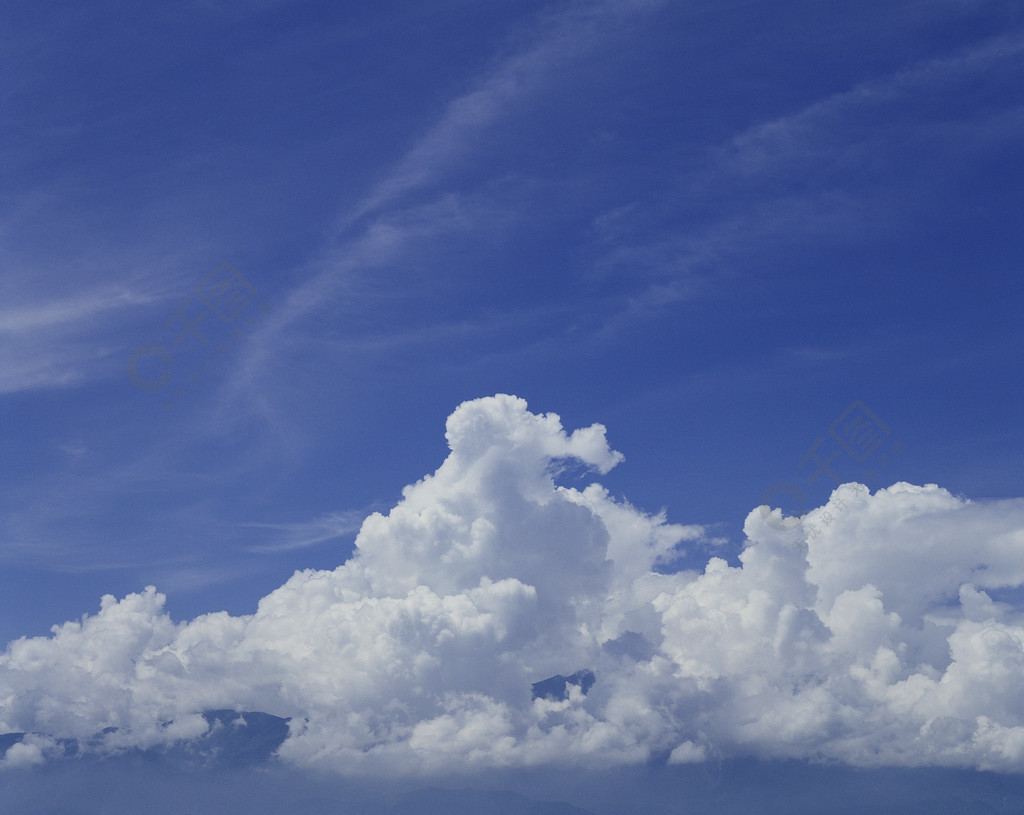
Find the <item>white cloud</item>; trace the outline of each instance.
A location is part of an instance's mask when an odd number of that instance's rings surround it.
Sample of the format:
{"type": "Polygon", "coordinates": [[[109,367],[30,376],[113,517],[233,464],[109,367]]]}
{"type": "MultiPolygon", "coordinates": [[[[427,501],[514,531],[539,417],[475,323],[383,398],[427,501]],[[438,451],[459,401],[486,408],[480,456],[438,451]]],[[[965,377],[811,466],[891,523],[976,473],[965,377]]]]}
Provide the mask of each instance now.
{"type": "MultiPolygon", "coordinates": [[[[859,765],[957,765],[1009,771],[1024,769],[1024,614],[989,593],[1024,584],[1024,499],[974,503],[936,487],[899,484],[873,494],[856,483],[837,488],[828,504],[785,526],[755,508],[745,521],[747,544],[736,567],[712,557],[702,573],[660,574],[656,567],[682,542],[702,539],[702,528],[674,525],[615,499],[597,483],[580,490],[557,485],[558,462],[569,457],[602,474],[621,461],[598,424],[568,434],[555,414],[536,415],[517,397],[497,396],[463,403],[447,421],[450,454],[436,472],[409,486],[388,514],[370,514],[359,531],[354,557],[333,571],[299,571],[244,617],[218,613],[175,624],[154,588],[121,599],[104,597],[99,613],[54,628],[52,637],[17,640],[0,657],[0,731],[26,731],[85,740],[113,727],[89,749],[110,751],[195,738],[209,727],[199,712],[230,707],[292,717],[290,735],[279,751],[285,761],[355,773],[423,772],[560,763],[604,766],[666,756],[672,764],[730,755],[827,758],[859,765]],[[570,683],[566,699],[532,698],[531,683],[588,668],[597,676],[589,693],[570,683]]],[[[7,762],[31,763],[36,753],[8,749],[7,762]]]]}
{"type": "Polygon", "coordinates": [[[707,756],[704,748],[690,741],[685,741],[673,750],[669,757],[669,763],[673,764],[696,763],[704,761],[707,756]]]}
{"type": "Polygon", "coordinates": [[[34,734],[26,734],[21,740],[11,745],[0,756],[0,771],[27,768],[45,763],[47,755],[59,753],[56,742],[52,739],[34,734]]]}

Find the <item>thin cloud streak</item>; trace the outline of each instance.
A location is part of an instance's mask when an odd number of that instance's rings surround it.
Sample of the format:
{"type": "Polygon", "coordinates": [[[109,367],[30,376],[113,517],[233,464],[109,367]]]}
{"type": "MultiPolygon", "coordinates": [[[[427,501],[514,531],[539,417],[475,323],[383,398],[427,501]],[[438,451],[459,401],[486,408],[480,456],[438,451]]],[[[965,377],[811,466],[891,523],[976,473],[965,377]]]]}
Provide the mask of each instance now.
{"type": "MultiPolygon", "coordinates": [[[[452,158],[461,157],[511,106],[537,92],[549,78],[557,65],[580,58],[598,44],[613,22],[622,17],[656,9],[664,3],[656,2],[604,2],[584,9],[553,15],[540,21],[548,30],[543,36],[524,49],[503,60],[475,84],[475,88],[450,102],[440,120],[418,141],[354,211],[341,216],[333,238],[310,267],[319,270],[309,281],[296,288],[250,339],[235,374],[223,389],[221,418],[230,414],[241,399],[251,406],[253,385],[283,346],[282,336],[291,326],[339,295],[361,271],[387,263],[403,253],[412,241],[436,236],[455,228],[464,228],[472,220],[473,212],[458,208],[459,197],[448,194],[432,205],[390,209],[405,195],[428,186],[450,168],[452,158]],[[368,216],[373,216],[356,239],[344,237],[368,216]]],[[[259,408],[269,420],[275,416],[264,401],[259,408]]]]}
{"type": "Polygon", "coordinates": [[[406,193],[426,185],[451,166],[454,158],[462,158],[468,146],[480,138],[485,130],[502,118],[517,101],[534,93],[548,81],[560,64],[578,60],[597,44],[604,34],[604,25],[613,18],[661,6],[661,2],[633,3],[605,2],[590,7],[552,15],[542,22],[549,31],[530,47],[503,60],[483,78],[474,84],[475,88],[450,102],[441,118],[412,148],[391,172],[354,211],[341,220],[342,229],[347,228],[366,215],[381,209],[406,193]]]}
{"type": "Polygon", "coordinates": [[[246,551],[257,553],[283,552],[306,548],[337,539],[358,531],[369,511],[351,511],[328,514],[307,522],[287,523],[263,523],[251,522],[242,524],[242,528],[268,531],[278,540],[271,543],[254,545],[246,547],[246,551]]]}
{"type": "Polygon", "coordinates": [[[816,134],[826,123],[843,117],[860,108],[894,101],[900,97],[916,94],[935,86],[963,80],[967,77],[990,69],[993,65],[1019,56],[1024,50],[1024,37],[1015,35],[998,37],[961,53],[925,60],[880,79],[859,84],[849,90],[832,95],[807,106],[795,113],[758,124],[733,137],[720,153],[720,158],[726,167],[744,173],[754,173],[766,170],[779,161],[793,157],[802,157],[815,151],[807,144],[816,138],[816,134]]]}

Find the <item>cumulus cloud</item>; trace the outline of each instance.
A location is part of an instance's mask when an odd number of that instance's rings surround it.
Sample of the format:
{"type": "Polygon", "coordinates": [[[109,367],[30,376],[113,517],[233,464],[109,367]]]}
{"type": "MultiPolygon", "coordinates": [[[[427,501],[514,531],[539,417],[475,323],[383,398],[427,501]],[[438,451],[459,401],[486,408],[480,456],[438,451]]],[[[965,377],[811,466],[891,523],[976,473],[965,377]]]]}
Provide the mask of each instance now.
{"type": "Polygon", "coordinates": [[[53,754],[58,751],[56,742],[52,739],[34,734],[15,734],[21,737],[9,745],[0,754],[0,771],[25,768],[34,766],[44,763],[48,754],[53,754]]]}
{"type": "Polygon", "coordinates": [[[601,475],[622,461],[599,425],[567,432],[555,414],[533,414],[521,398],[500,395],[464,403],[447,420],[449,455],[436,472],[409,486],[387,515],[372,513],[361,525],[353,557],[333,571],[302,570],[262,600],[253,615],[208,614],[184,623],[171,620],[156,589],[102,601],[99,613],[55,627],[51,637],[16,640],[0,657],[0,730],[45,734],[51,741],[23,741],[7,749],[6,765],[39,762],[57,740],[76,740],[79,750],[107,752],[172,744],[207,736],[210,710],[259,711],[291,720],[278,756],[289,763],[361,773],[428,772],[559,763],[600,766],[656,760],[687,764],[735,754],[837,760],[858,765],[943,765],[1024,771],[1024,616],[1010,591],[1024,584],[1024,499],[975,503],[933,485],[896,484],[874,494],[857,483],[839,486],[827,504],[783,525],[769,508],[754,508],[745,521],[746,544],[736,566],[712,557],[702,571],[663,573],[681,545],[704,536],[701,527],[672,524],[613,497],[596,482],[578,490],[556,483],[560,465],[570,459],[601,475]],[[545,680],[555,677],[559,692],[536,692],[545,680]]]}

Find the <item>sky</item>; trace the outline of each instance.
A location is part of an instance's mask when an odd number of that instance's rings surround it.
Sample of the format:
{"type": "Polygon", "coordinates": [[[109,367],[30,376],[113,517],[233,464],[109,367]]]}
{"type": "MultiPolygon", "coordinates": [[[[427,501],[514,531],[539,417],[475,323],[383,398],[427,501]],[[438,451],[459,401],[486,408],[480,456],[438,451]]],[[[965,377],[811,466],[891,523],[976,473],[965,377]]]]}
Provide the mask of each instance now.
{"type": "Polygon", "coordinates": [[[1024,623],[1023,234],[1024,16],[1015,2],[693,2],[657,0],[324,3],[311,0],[198,0],[156,8],[116,2],[5,5],[0,35],[0,646],[0,802],[57,773],[74,790],[78,772],[113,790],[129,751],[157,751],[156,776],[174,747],[215,737],[208,710],[248,711],[290,720],[272,771],[325,773],[319,782],[483,785],[596,813],[612,802],[586,798],[587,780],[560,787],[543,772],[624,773],[633,788],[672,799],[726,772],[738,801],[757,800],[770,767],[796,786],[821,762],[850,781],[869,771],[875,790],[939,788],[957,774],[1024,811],[1024,623]],[[563,698],[532,697],[531,684],[589,669],[593,688],[567,682],[563,698]],[[68,759],[69,748],[110,763],[68,759]]]}

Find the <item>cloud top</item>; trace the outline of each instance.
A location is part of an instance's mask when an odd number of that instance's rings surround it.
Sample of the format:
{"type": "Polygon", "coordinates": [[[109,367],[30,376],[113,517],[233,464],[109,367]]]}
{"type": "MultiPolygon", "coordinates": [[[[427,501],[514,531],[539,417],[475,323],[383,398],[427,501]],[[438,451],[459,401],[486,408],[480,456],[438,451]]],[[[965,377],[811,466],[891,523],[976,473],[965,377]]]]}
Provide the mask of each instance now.
{"type": "Polygon", "coordinates": [[[5,748],[0,767],[28,766],[67,749],[67,739],[98,753],[179,743],[208,734],[210,710],[250,710],[292,719],[278,756],[285,761],[355,773],[428,772],[559,763],[599,766],[654,760],[684,763],[731,755],[828,759],[859,765],[949,765],[1024,771],[1024,623],[1015,591],[1024,583],[1024,499],[974,503],[933,485],[897,484],[873,494],[857,483],[840,486],[826,505],[782,526],[762,507],[749,513],[744,529],[747,540],[737,566],[712,557],[702,572],[661,573],[680,545],[703,537],[701,527],[675,525],[615,498],[596,482],[579,489],[557,484],[558,468],[569,459],[601,475],[622,461],[599,424],[568,433],[555,414],[533,414],[521,398],[502,395],[462,403],[448,419],[446,433],[451,452],[436,472],[405,488],[395,508],[364,519],[352,558],[332,571],[299,571],[245,617],[216,613],[177,623],[163,610],[164,597],[151,587],[121,599],[104,596],[99,613],[54,627],[52,636],[17,640],[0,656],[0,732],[37,733],[5,748]],[[564,693],[532,693],[537,682],[586,675],[587,682],[563,682],[564,693]]]}

